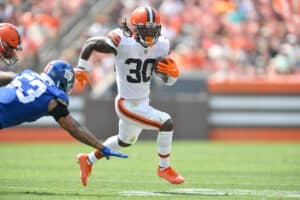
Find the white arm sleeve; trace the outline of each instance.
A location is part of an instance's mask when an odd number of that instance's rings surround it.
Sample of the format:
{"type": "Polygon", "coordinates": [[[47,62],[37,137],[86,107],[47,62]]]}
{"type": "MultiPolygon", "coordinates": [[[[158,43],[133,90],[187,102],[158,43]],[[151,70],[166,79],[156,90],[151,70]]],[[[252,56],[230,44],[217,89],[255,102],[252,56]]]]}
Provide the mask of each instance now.
{"type": "Polygon", "coordinates": [[[90,71],[92,67],[92,64],[88,61],[81,58],[80,58],[78,62],[78,65],[77,66],[81,67],[88,71],[90,71]]]}

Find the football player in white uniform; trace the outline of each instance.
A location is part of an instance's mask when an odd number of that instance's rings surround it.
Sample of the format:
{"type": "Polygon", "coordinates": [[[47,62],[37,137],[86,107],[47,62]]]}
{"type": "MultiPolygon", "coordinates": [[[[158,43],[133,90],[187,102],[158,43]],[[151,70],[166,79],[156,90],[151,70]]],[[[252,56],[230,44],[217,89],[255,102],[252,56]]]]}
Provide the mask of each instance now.
{"type": "MultiPolygon", "coordinates": [[[[173,184],[180,184],[184,182],[184,178],[171,167],[169,159],[171,151],[171,146],[173,135],[173,122],[169,114],[156,109],[149,105],[150,82],[153,72],[159,74],[165,84],[171,85],[176,82],[179,72],[175,62],[168,56],[169,52],[169,40],[161,36],[161,27],[159,14],[154,8],[148,7],[138,7],[131,13],[129,26],[124,22],[121,27],[111,31],[104,37],[93,37],[87,40],[81,51],[76,74],[76,79],[82,82],[87,81],[87,71],[92,67],[88,60],[93,51],[104,53],[113,53],[116,57],[115,65],[118,94],[115,100],[115,107],[119,120],[119,130],[117,135],[109,137],[103,144],[114,150],[118,150],[122,147],[127,147],[135,143],[143,129],[158,131],[157,141],[158,147],[158,155],[160,160],[157,172],[158,176],[168,181],[173,184]]],[[[91,172],[92,166],[97,160],[101,159],[101,154],[97,150],[88,154],[78,154],[77,158],[80,165],[81,179],[83,185],[87,185],[87,179],[91,172]]]]}

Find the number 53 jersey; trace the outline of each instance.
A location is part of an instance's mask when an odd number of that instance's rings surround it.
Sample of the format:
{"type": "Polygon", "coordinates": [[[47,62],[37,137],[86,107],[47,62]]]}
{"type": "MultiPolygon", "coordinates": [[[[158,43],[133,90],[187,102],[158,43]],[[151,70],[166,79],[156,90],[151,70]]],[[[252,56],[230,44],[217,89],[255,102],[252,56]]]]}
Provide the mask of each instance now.
{"type": "Polygon", "coordinates": [[[151,47],[145,48],[133,37],[124,36],[124,32],[120,29],[115,29],[109,33],[106,39],[106,43],[116,50],[117,53],[115,62],[116,78],[119,95],[121,97],[128,100],[133,99],[138,99],[147,98],[150,93],[150,84],[155,64],[157,58],[167,56],[169,52],[169,40],[161,36],[159,38],[157,42],[151,47]]]}
{"type": "Polygon", "coordinates": [[[68,96],[61,90],[54,86],[51,81],[48,77],[44,77],[30,70],[25,70],[25,71],[18,73],[12,81],[5,87],[0,87],[0,128],[4,128],[14,126],[20,124],[24,122],[29,122],[34,121],[40,118],[40,117],[48,115],[48,107],[50,100],[55,99],[68,105],[68,96]]]}

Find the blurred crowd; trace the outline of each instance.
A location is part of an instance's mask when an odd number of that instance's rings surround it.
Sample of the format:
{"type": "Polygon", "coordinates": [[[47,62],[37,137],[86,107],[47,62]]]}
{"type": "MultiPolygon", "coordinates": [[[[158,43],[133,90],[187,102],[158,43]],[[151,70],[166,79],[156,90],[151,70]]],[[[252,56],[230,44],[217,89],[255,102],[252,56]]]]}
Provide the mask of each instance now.
{"type": "Polygon", "coordinates": [[[210,71],[239,72],[244,73],[267,74],[271,73],[288,74],[297,72],[297,67],[299,68],[300,60],[299,41],[300,31],[299,27],[300,23],[300,0],[211,0],[207,1],[195,0],[166,0],[158,7],[163,16],[164,21],[165,33],[173,42],[174,55],[184,70],[201,69],[210,71]]]}
{"type": "MultiPolygon", "coordinates": [[[[217,72],[251,74],[256,75],[265,74],[270,75],[275,74],[292,74],[299,73],[300,65],[300,43],[299,39],[300,33],[300,0],[206,0],[151,0],[143,1],[125,0],[120,2],[119,6],[114,10],[110,16],[99,16],[87,32],[86,37],[102,35],[110,29],[118,26],[125,18],[129,19],[130,14],[135,7],[143,5],[150,5],[158,9],[162,18],[162,34],[171,40],[172,57],[176,60],[182,71],[202,70],[211,73],[217,72]]],[[[103,55],[94,55],[92,59],[96,64],[94,70],[95,80],[100,80],[106,72],[112,66],[114,61],[111,56],[103,55]]]]}
{"type": "MultiPolygon", "coordinates": [[[[158,9],[162,18],[162,34],[171,40],[172,57],[176,60],[182,71],[202,70],[209,72],[221,71],[225,72],[261,74],[289,74],[298,73],[300,66],[300,28],[300,0],[294,0],[142,0],[138,1],[132,0],[118,1],[116,8],[112,10],[110,15],[102,15],[100,11],[91,26],[83,32],[81,38],[76,41],[75,47],[69,48],[64,51],[62,56],[77,63],[77,58],[84,42],[88,37],[104,35],[110,30],[117,27],[125,18],[129,19],[130,14],[135,7],[143,5],[150,5],[158,9]]],[[[48,39],[57,37],[59,28],[68,17],[75,13],[86,0],[61,1],[57,0],[48,1],[44,0],[1,0],[0,5],[0,20],[16,24],[22,33],[24,50],[20,57],[23,62],[34,58],[39,49],[48,39]]],[[[93,55],[91,60],[95,66],[92,73],[95,81],[101,80],[106,71],[113,69],[114,60],[112,56],[97,54],[93,55]]]]}
{"type": "MultiPolygon", "coordinates": [[[[22,39],[22,46],[23,50],[18,54],[19,60],[17,68],[36,68],[34,66],[37,62],[39,50],[46,42],[52,39],[58,39],[59,34],[59,30],[63,23],[79,9],[81,5],[85,3],[86,0],[74,0],[70,1],[50,0],[52,1],[44,0],[0,0],[0,22],[8,22],[16,25],[21,35],[22,39]]],[[[6,66],[0,66],[3,70],[6,66]]]]}

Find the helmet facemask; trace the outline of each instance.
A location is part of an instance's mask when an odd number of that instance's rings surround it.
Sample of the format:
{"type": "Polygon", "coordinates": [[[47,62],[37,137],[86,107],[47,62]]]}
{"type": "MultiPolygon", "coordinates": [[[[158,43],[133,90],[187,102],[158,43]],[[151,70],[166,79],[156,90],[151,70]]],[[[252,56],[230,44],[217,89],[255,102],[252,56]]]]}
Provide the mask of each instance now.
{"type": "Polygon", "coordinates": [[[150,47],[154,45],[157,41],[159,37],[161,34],[161,26],[160,24],[152,23],[149,23],[145,24],[137,24],[133,25],[134,32],[136,33],[136,37],[137,41],[145,47],[150,47]]]}
{"type": "Polygon", "coordinates": [[[75,77],[74,72],[67,70],[66,70],[64,75],[64,79],[65,77],[67,81],[66,84],[67,85],[62,87],[64,88],[66,93],[69,95],[73,92],[72,91],[74,84],[75,79],[73,78],[75,77]]]}
{"type": "Polygon", "coordinates": [[[59,81],[57,81],[56,86],[58,88],[62,90],[68,94],[69,96],[72,92],[74,82],[69,81],[66,83],[65,84],[59,81]]]}
{"type": "Polygon", "coordinates": [[[0,39],[0,49],[2,49],[2,51],[0,51],[0,58],[4,63],[8,65],[12,65],[16,63],[18,61],[17,52],[22,50],[21,46],[14,47],[10,45],[6,42],[0,39]]]}

